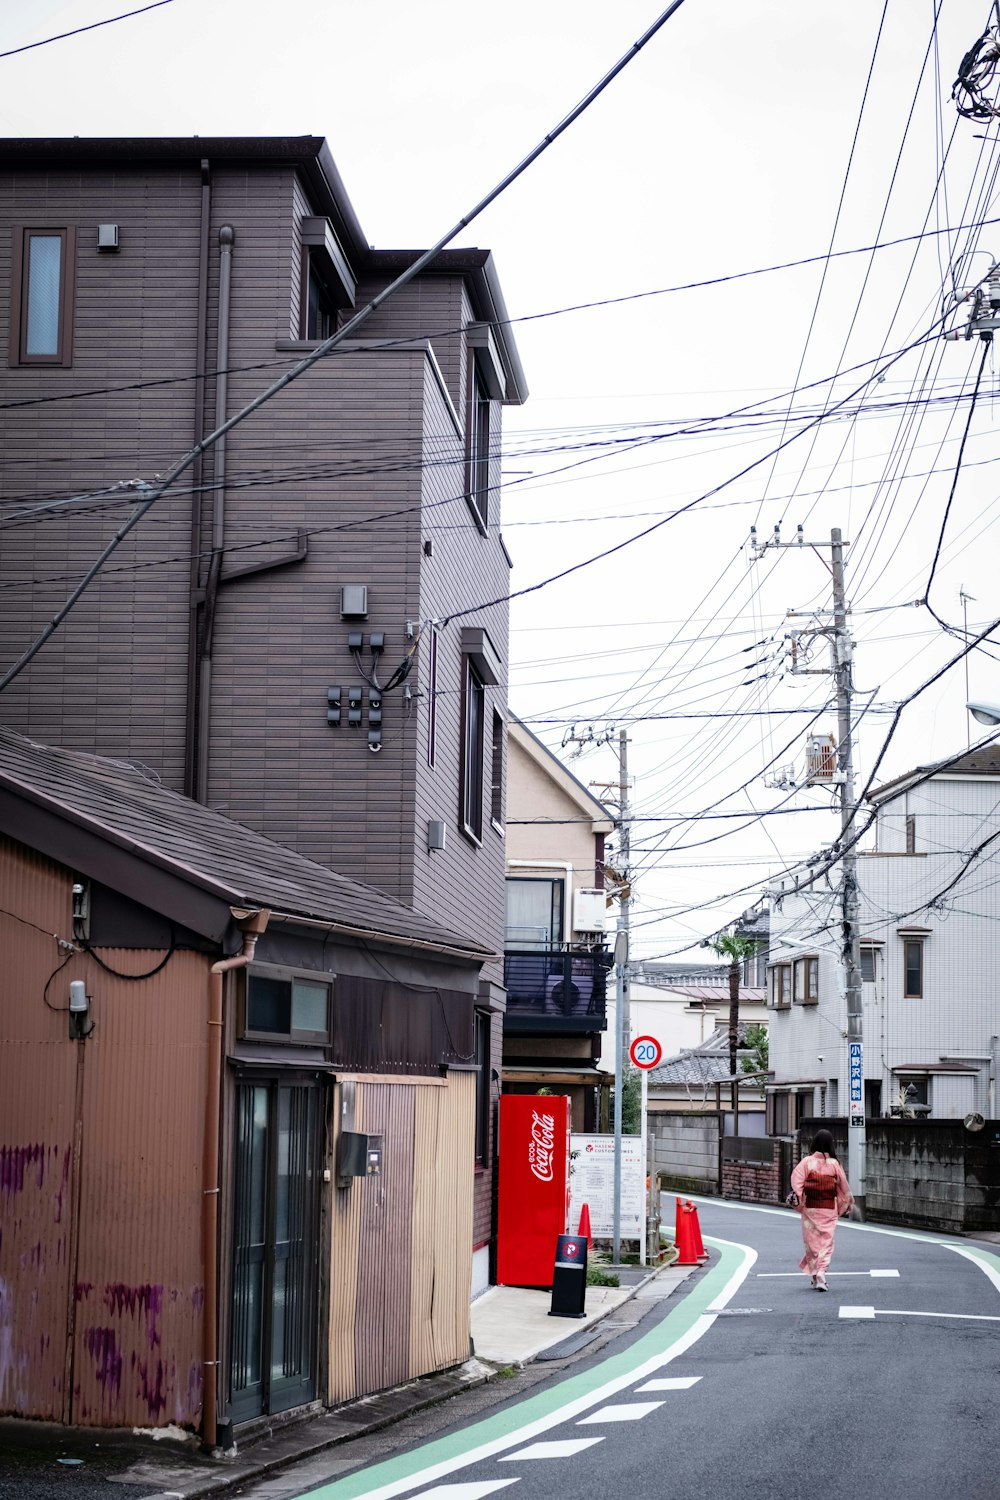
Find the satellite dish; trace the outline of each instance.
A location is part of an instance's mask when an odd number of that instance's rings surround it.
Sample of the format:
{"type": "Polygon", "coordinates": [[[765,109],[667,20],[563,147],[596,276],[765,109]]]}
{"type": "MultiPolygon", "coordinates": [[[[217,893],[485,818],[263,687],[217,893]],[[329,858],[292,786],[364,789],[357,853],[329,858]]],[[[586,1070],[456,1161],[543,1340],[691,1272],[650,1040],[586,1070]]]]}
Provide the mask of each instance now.
{"type": "Polygon", "coordinates": [[[965,1116],[963,1122],[966,1129],[971,1132],[977,1132],[982,1130],[986,1123],[985,1118],[980,1112],[971,1112],[965,1116]]]}

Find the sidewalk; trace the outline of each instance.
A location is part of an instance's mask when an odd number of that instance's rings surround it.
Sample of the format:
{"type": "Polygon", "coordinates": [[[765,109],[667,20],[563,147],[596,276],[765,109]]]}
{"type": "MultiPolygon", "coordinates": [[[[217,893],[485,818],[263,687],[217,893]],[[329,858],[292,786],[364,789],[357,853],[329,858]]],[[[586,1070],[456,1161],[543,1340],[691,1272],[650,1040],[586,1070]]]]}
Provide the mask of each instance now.
{"type": "MultiPolygon", "coordinates": [[[[229,1490],[387,1426],[538,1359],[568,1357],[599,1337],[599,1324],[625,1302],[644,1291],[661,1298],[670,1297],[695,1268],[666,1266],[655,1270],[628,1266],[614,1269],[624,1283],[618,1288],[588,1287],[584,1319],[549,1317],[550,1292],[495,1286],[472,1304],[474,1357],[456,1369],[416,1380],[394,1390],[267,1430],[228,1458],[210,1459],[188,1441],[153,1440],[147,1435],[63,1428],[47,1424],[0,1421],[0,1491],[9,1459],[16,1478],[50,1472],[60,1465],[122,1485],[122,1500],[128,1500],[131,1486],[140,1486],[147,1500],[188,1500],[229,1490]]],[[[327,1471],[337,1460],[325,1459],[327,1471]]],[[[345,1470],[354,1464],[345,1458],[345,1470]]]]}

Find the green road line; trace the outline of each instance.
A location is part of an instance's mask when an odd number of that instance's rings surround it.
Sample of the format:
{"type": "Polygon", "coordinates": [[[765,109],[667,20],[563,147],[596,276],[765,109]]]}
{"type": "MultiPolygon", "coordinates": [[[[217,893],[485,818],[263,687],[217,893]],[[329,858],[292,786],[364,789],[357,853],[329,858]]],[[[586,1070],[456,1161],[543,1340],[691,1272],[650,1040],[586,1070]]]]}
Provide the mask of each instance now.
{"type": "Polygon", "coordinates": [[[317,1500],[386,1500],[513,1447],[600,1403],[605,1398],[647,1377],[696,1342],[714,1323],[712,1312],[725,1303],[741,1285],[756,1257],[756,1251],[734,1242],[706,1237],[706,1242],[718,1250],[719,1258],[683,1299],[650,1332],[641,1336],[625,1351],[607,1357],[597,1365],[467,1427],[423,1445],[412,1452],[380,1462],[308,1493],[317,1500]]]}

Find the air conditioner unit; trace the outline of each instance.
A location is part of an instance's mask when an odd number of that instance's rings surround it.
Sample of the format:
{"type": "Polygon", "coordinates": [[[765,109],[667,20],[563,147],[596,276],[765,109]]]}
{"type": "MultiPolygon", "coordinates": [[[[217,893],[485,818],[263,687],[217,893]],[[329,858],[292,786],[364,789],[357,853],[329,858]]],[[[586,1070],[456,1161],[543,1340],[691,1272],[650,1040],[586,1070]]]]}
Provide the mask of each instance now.
{"type": "Polygon", "coordinates": [[[574,891],[573,908],[573,932],[604,933],[606,922],[606,892],[602,889],[578,889],[574,891]]]}
{"type": "Polygon", "coordinates": [[[806,785],[828,784],[834,781],[837,773],[837,745],[834,735],[810,735],[807,741],[806,750],[806,785]]]}

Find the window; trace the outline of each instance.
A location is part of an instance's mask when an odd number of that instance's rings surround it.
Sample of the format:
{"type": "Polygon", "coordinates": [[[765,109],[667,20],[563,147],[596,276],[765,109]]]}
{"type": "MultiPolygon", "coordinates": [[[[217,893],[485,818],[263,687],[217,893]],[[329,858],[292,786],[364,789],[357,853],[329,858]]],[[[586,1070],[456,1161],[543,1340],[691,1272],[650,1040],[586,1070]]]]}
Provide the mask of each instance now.
{"type": "Polygon", "coordinates": [[[293,975],[283,976],[250,972],[247,977],[243,1034],[249,1037],[278,1038],[296,1042],[325,1044],[330,1038],[330,983],[293,975]]]}
{"type": "Polygon", "coordinates": [[[863,983],[874,983],[876,978],[876,949],[871,946],[862,946],[860,952],[861,979],[863,983]]]}
{"type": "Polygon", "coordinates": [[[337,302],[324,271],[319,254],[313,250],[306,249],[304,253],[303,274],[304,287],[303,306],[303,336],[309,340],[324,340],[332,335],[336,328],[337,302]]]}
{"type": "Polygon", "coordinates": [[[818,1000],[818,956],[809,956],[794,960],[794,1002],[798,1004],[816,1004],[818,1000]]]}
{"type": "Polygon", "coordinates": [[[491,821],[494,828],[500,833],[503,828],[503,764],[504,722],[500,713],[494,709],[491,753],[491,821]]]}
{"type": "Polygon", "coordinates": [[[786,1008],[791,1002],[791,964],[776,964],[770,968],[770,1000],[773,1008],[786,1008]]]}
{"type": "Polygon", "coordinates": [[[905,850],[906,854],[911,855],[916,853],[916,816],[908,813],[905,817],[905,850]]]}
{"type": "Polygon", "coordinates": [[[491,1068],[490,1057],[490,1017],[488,1013],[476,1010],[475,1015],[475,1054],[476,1070],[475,1133],[475,1160],[478,1165],[488,1165],[489,1143],[491,1068]]]}
{"type": "Polygon", "coordinates": [[[903,957],[904,979],[903,994],[905,998],[922,998],[924,985],[924,944],[921,938],[905,938],[903,944],[903,957]]]}
{"type": "Polygon", "coordinates": [[[486,382],[474,358],[471,362],[467,453],[469,501],[481,529],[485,531],[489,518],[491,426],[491,398],[486,382]]]}
{"type": "Polygon", "coordinates": [[[508,877],[506,884],[506,927],[505,946],[514,949],[547,949],[560,947],[563,941],[564,883],[562,879],[523,877],[508,877]]]}
{"type": "Polygon", "coordinates": [[[463,751],[461,767],[461,818],[464,831],[476,839],[481,839],[483,826],[484,731],[485,705],[485,685],[470,657],[464,657],[465,679],[463,698],[463,751]]]}
{"type": "Polygon", "coordinates": [[[72,308],[75,271],[75,229],[25,229],[15,230],[10,359],[11,364],[47,364],[69,366],[72,362],[72,308]]]}

